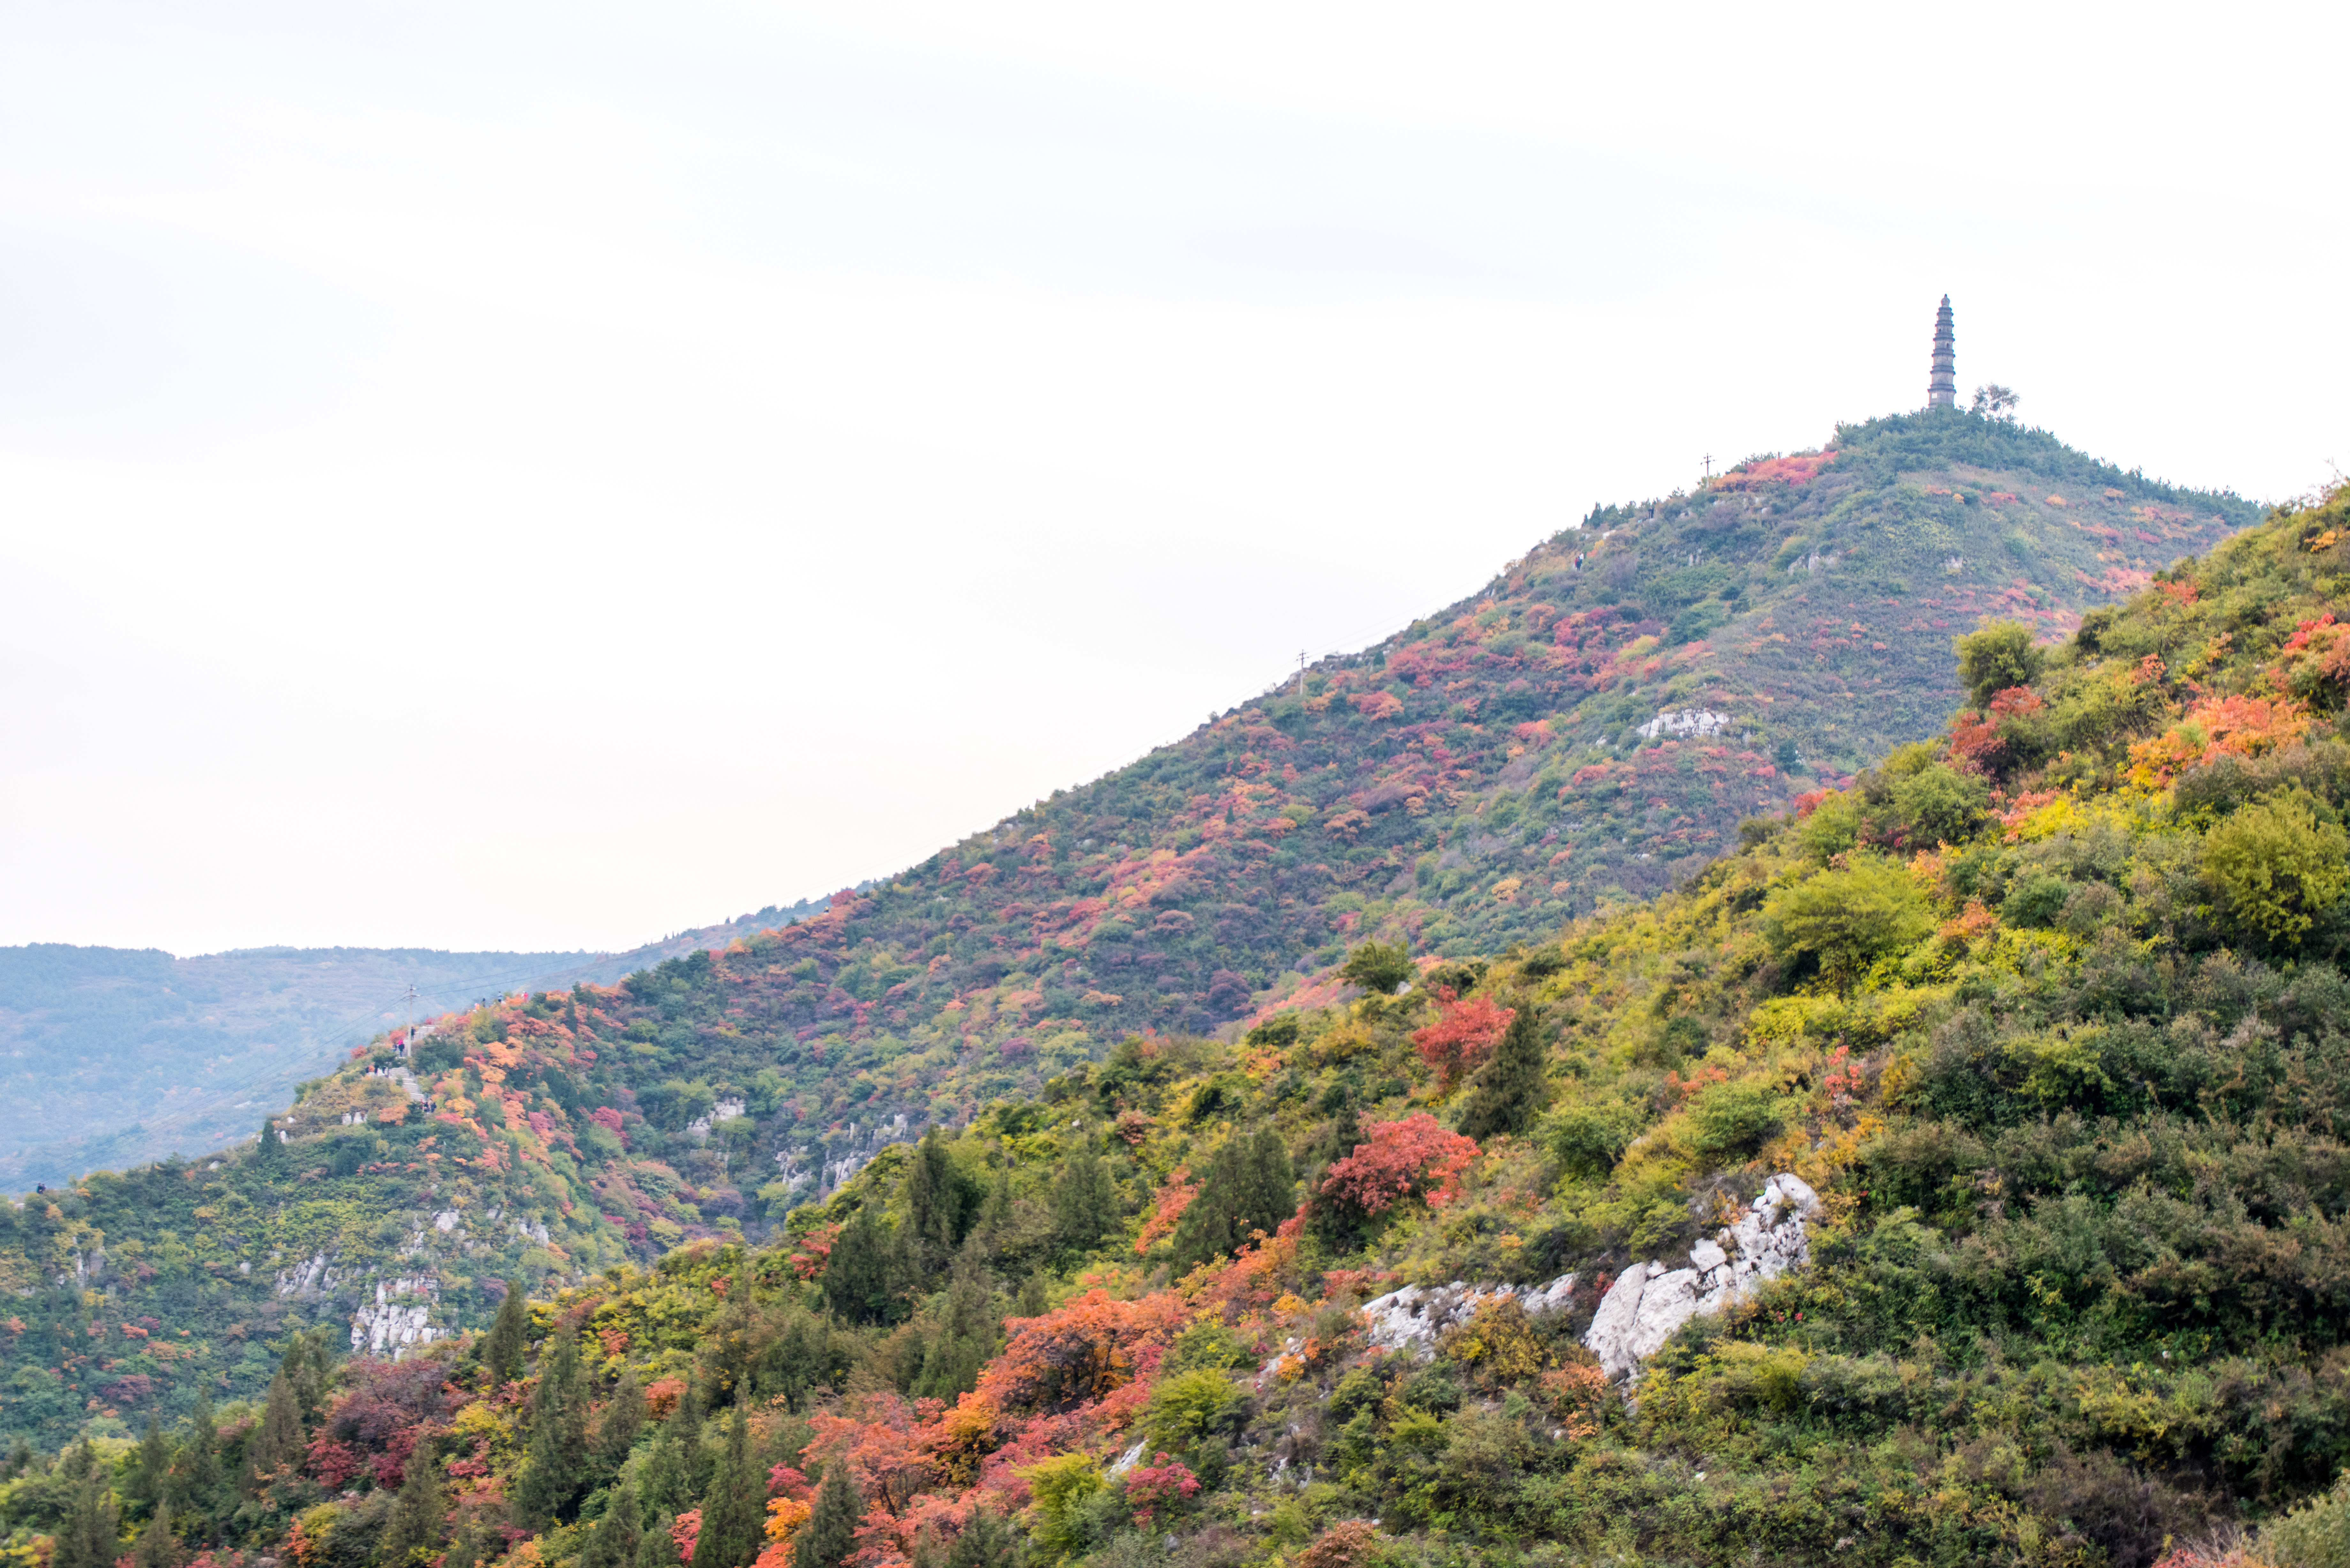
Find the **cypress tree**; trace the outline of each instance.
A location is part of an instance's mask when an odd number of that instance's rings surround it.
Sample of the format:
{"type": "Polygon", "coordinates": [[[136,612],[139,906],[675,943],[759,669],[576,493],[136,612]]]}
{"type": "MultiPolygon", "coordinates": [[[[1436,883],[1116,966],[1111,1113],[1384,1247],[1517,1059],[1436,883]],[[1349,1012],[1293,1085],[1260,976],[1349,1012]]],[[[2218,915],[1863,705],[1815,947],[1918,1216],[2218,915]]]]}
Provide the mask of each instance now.
{"type": "Polygon", "coordinates": [[[1295,1213],[1295,1174],[1284,1142],[1274,1127],[1261,1127],[1250,1141],[1243,1169],[1239,1210],[1235,1221],[1236,1240],[1245,1246],[1260,1230],[1270,1237],[1295,1213]]]}
{"type": "Polygon", "coordinates": [[[691,1568],[745,1568],[759,1553],[764,1520],[764,1476],[749,1447],[746,1418],[743,1405],[736,1404],[728,1426],[724,1453],[702,1508],[702,1518],[691,1568]]]}
{"type": "MultiPolygon", "coordinates": [[[[247,1496],[257,1496],[267,1484],[270,1477],[282,1468],[299,1461],[307,1447],[296,1395],[284,1361],[271,1383],[262,1419],[246,1442],[243,1488],[247,1496]]],[[[298,1335],[296,1348],[288,1350],[286,1361],[293,1361],[300,1355],[298,1335]]]]}
{"type": "Polygon", "coordinates": [[[1478,1074],[1458,1130],[1463,1135],[1481,1141],[1495,1136],[1522,1133],[1529,1129],[1548,1104],[1551,1093],[1537,1009],[1530,1002],[1522,1002],[1492,1058],[1478,1074]]]}
{"type": "Polygon", "coordinates": [[[646,1412],[645,1399],[632,1367],[624,1366],[612,1395],[604,1407],[596,1438],[595,1474],[602,1480],[619,1473],[643,1428],[646,1412]]]}
{"type": "Polygon", "coordinates": [[[797,1532],[794,1544],[793,1568],[842,1568],[854,1550],[854,1532],[863,1516],[864,1504],[843,1457],[828,1466],[810,1517],[797,1532]]]}
{"type": "Polygon", "coordinates": [[[1080,1145],[1064,1163],[1052,1192],[1056,1241],[1066,1250],[1079,1252],[1091,1251],[1116,1222],[1115,1204],[1108,1175],[1089,1145],[1080,1145]]]}
{"type": "Polygon", "coordinates": [[[484,1547],[478,1521],[469,1518],[462,1528],[440,1563],[439,1568],[477,1568],[483,1558],[484,1547]]]}
{"type": "Polygon", "coordinates": [[[870,1206],[861,1208],[837,1236],[828,1256],[821,1288],[828,1309],[842,1317],[858,1324],[885,1322],[891,1303],[889,1284],[889,1264],[887,1244],[870,1206]]]}
{"type": "Polygon", "coordinates": [[[1032,1272],[1024,1280],[1018,1295],[1015,1314],[1024,1318],[1032,1318],[1043,1315],[1049,1310],[1049,1300],[1045,1275],[1040,1272],[1032,1272]]]}
{"type": "Polygon", "coordinates": [[[286,1145],[281,1139],[272,1118],[265,1118],[253,1160],[256,1170],[265,1175],[274,1174],[285,1168],[288,1163],[286,1145]]]}
{"type": "Polygon", "coordinates": [[[609,1499],[602,1517],[589,1535],[577,1560],[578,1568],[633,1568],[643,1541],[640,1501],[632,1480],[623,1479],[609,1499]]]}
{"type": "Polygon", "coordinates": [[[567,1515],[588,1478],[588,1399],[575,1332],[566,1326],[554,1334],[541,1360],[540,1378],[534,1391],[525,1464],[515,1485],[515,1506],[521,1519],[541,1526],[567,1515]]]}
{"type": "Polygon", "coordinates": [[[86,1438],[78,1468],[80,1471],[68,1514],[55,1535],[50,1568],[112,1568],[120,1552],[120,1519],[105,1476],[97,1462],[95,1453],[86,1438]]]}
{"type": "Polygon", "coordinates": [[[911,1387],[914,1396],[935,1397],[951,1403],[961,1394],[975,1386],[980,1369],[994,1353],[997,1336],[992,1293],[985,1270],[980,1262],[979,1239],[975,1234],[965,1245],[959,1257],[951,1288],[945,1322],[926,1350],[923,1365],[911,1387]]]}
{"type": "Polygon", "coordinates": [[[493,1389],[521,1375],[528,1327],[526,1301],[517,1282],[508,1279],[499,1311],[479,1353],[487,1388],[493,1389]]]}
{"type": "Polygon", "coordinates": [[[418,1554],[430,1555],[440,1544],[446,1507],[437,1466],[428,1448],[421,1444],[411,1451],[403,1468],[403,1478],[386,1526],[379,1559],[385,1568],[399,1568],[418,1554]]]}

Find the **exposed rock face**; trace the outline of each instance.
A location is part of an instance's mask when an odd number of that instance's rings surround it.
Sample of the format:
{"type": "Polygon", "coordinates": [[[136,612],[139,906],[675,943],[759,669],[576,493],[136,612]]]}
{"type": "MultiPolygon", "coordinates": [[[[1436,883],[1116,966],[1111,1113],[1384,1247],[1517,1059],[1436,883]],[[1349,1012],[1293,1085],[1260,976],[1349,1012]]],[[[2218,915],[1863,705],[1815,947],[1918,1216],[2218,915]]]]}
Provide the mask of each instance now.
{"type": "Polygon", "coordinates": [[[1467,1322],[1483,1303],[1514,1298],[1528,1314],[1539,1314],[1565,1305],[1577,1277],[1571,1273],[1544,1284],[1524,1285],[1454,1283],[1430,1287],[1408,1286],[1374,1299],[1361,1309],[1367,1321],[1370,1344],[1376,1347],[1425,1354],[1443,1329],[1467,1322]]]}
{"type": "Polygon", "coordinates": [[[1638,727],[1637,732],[1646,738],[1653,739],[1659,736],[1684,737],[1701,737],[1720,733],[1729,727],[1731,721],[1729,716],[1702,710],[1662,711],[1656,718],[1638,727]]]}
{"type": "Polygon", "coordinates": [[[1822,1208],[1814,1190],[1791,1173],[1772,1177],[1752,1206],[1735,1223],[1693,1247],[1686,1266],[1669,1269],[1660,1262],[1636,1263],[1623,1272],[1601,1303],[1585,1339],[1612,1380],[1630,1375],[1692,1315],[1717,1314],[1768,1279],[1809,1262],[1806,1221],[1817,1219],[1822,1208]]]}

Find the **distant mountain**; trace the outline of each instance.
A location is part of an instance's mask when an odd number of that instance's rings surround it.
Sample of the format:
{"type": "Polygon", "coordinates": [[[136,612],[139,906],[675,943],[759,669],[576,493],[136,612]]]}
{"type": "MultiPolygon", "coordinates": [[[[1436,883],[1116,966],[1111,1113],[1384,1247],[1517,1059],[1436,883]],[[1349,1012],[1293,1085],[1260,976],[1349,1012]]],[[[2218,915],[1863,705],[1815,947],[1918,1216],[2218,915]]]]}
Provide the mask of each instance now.
{"type": "Polygon", "coordinates": [[[61,1184],[94,1168],[120,1168],[173,1154],[204,1155],[250,1135],[264,1116],[286,1104],[295,1085],[404,1018],[412,984],[421,1020],[511,991],[609,981],[666,958],[808,916],[827,907],[823,899],[763,910],[618,954],[274,947],[180,959],[161,950],[42,944],[0,949],[0,1085],[14,1113],[0,1123],[0,1192],[61,1184]]]}

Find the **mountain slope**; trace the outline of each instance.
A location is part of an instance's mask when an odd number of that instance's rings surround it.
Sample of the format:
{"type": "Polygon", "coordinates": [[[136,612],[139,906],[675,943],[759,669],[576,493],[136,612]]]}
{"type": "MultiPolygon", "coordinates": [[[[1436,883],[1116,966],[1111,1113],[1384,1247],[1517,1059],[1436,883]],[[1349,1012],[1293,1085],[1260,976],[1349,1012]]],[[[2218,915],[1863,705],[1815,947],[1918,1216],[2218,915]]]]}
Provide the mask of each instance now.
{"type": "MultiPolygon", "coordinates": [[[[184,1542],[365,1568],[417,1552],[530,1565],[666,1560],[665,1537],[703,1568],[782,1568],[795,1532],[817,1562],[1012,1561],[990,1538],[1005,1520],[1040,1563],[1655,1563],[2199,1564],[2255,1559],[2200,1542],[2258,1524],[2263,1561],[2318,1564],[2350,1537],[2350,1493],[2325,1490],[2350,1453],[2350,1108],[2339,1094],[2350,1051],[2350,485],[2270,519],[2039,650],[2018,626],[1985,628],[1960,650],[1970,704],[1944,731],[1760,824],[1698,877],[1645,905],[1592,913],[1491,959],[1421,955],[1422,986],[1275,1013],[1236,1040],[1139,1037],[942,1137],[889,1148],[767,1249],[700,1237],[643,1271],[614,1262],[477,1340],[326,1375],[285,1331],[310,1312],[301,1289],[257,1302],[217,1242],[92,1258],[88,1229],[170,1210],[221,1236],[406,1189],[463,1204],[456,1228],[385,1253],[450,1280],[498,1256],[487,1196],[619,1163],[588,1129],[639,1135],[632,1117],[556,1115],[660,1037],[660,1007],[789,954],[779,935],[598,990],[477,1014],[440,1115],[366,1131],[368,1161],[336,1175],[350,1106],[399,1090],[350,1072],[312,1090],[295,1137],[209,1170],[140,1171],[9,1213],[11,1261],[78,1257],[71,1285],[22,1295],[0,1415],[24,1427],[47,1380],[96,1382],[92,1427],[186,1413],[143,1454],[12,1462],[0,1515],[26,1556],[71,1561],[117,1498],[138,1523],[166,1496],[184,1542]],[[1627,1391],[1584,1343],[1637,1263],[1702,1256],[1765,1184],[1803,1194],[1805,1263],[1655,1335],[1627,1391]],[[1458,1279],[1544,1284],[1539,1302],[1490,1300],[1409,1349],[1372,1343],[1364,1298],[1458,1279]],[[267,1407],[194,1415],[184,1367],[257,1391],[276,1340],[286,1359],[267,1407]],[[177,1332],[240,1300],[242,1332],[177,1332]]],[[[560,1242],[589,1266],[593,1228],[565,1222],[560,1242]]]]}
{"type": "Polygon", "coordinates": [[[0,1081],[18,1113],[0,1127],[0,1191],[61,1184],[94,1168],[118,1168],[180,1153],[205,1154],[249,1133],[259,1116],[285,1103],[296,1081],[328,1068],[349,1047],[405,1019],[413,985],[419,1018],[429,1018],[485,994],[586,981],[608,983],[646,965],[816,912],[822,901],[764,910],[620,953],[446,952],[422,950],[262,948],[181,959],[158,950],[38,944],[0,949],[0,1081]]]}

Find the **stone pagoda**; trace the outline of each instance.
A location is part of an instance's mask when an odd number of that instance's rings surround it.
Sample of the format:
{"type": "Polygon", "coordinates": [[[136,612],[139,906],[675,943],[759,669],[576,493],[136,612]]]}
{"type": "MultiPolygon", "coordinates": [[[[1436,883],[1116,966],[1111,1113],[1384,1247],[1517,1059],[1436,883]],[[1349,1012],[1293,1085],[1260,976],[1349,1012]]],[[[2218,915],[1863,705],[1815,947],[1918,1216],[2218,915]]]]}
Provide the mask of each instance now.
{"type": "Polygon", "coordinates": [[[1945,294],[1939,308],[1933,348],[1928,406],[1929,410],[1954,408],[1956,396],[1953,314],[1949,297],[1945,294]]]}

